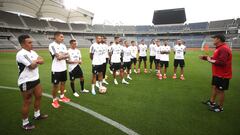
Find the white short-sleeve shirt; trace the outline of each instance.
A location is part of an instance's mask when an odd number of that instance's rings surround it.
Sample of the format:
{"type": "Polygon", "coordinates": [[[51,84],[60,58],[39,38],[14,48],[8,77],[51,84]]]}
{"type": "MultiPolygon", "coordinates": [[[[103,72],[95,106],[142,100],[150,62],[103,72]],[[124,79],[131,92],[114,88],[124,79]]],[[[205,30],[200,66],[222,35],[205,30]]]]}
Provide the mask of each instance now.
{"type": "Polygon", "coordinates": [[[53,58],[52,62],[52,66],[51,68],[52,72],[61,72],[66,70],[67,69],[66,64],[66,60],[58,60],[55,55],[57,53],[67,53],[67,49],[65,45],[61,43],[59,44],[54,41],[55,42],[52,42],[49,46],[49,50],[53,58]]]}
{"type": "Polygon", "coordinates": [[[101,65],[106,61],[106,57],[105,57],[103,48],[102,44],[99,44],[95,43],[91,45],[90,48],[90,53],[91,53],[93,54],[92,65],[101,65]]]}
{"type": "Polygon", "coordinates": [[[180,60],[184,59],[184,54],[186,47],[187,46],[181,45],[175,45],[173,49],[175,53],[175,57],[173,58],[177,59],[181,59],[180,60]]]}
{"type": "Polygon", "coordinates": [[[119,44],[117,44],[113,43],[111,47],[111,48],[110,52],[112,53],[111,58],[111,63],[120,63],[121,61],[121,54],[123,50],[123,46],[122,46],[119,44]]]}
{"type": "MultiPolygon", "coordinates": [[[[70,48],[69,50],[68,48],[69,57],[70,55],[69,61],[77,61],[81,60],[81,56],[82,58],[80,50],[76,48],[74,49],[70,48]]],[[[68,68],[69,72],[70,72],[79,64],[68,64],[68,68]]]]}
{"type": "Polygon", "coordinates": [[[132,59],[131,54],[131,48],[129,47],[124,46],[123,49],[123,62],[131,62],[131,57],[132,59]]]}
{"type": "Polygon", "coordinates": [[[144,57],[148,56],[147,55],[147,45],[145,44],[139,44],[138,48],[139,50],[139,56],[144,57]]]}
{"type": "Polygon", "coordinates": [[[39,72],[38,67],[34,68],[35,69],[31,69],[27,66],[30,66],[32,63],[32,61],[37,60],[38,56],[38,54],[34,51],[33,50],[29,51],[25,50],[26,49],[22,49],[17,53],[16,57],[16,61],[18,66],[19,71],[18,84],[19,86],[24,83],[37,80],[39,79],[39,72]]]}
{"type": "MultiPolygon", "coordinates": [[[[167,46],[164,45],[162,46],[160,46],[160,51],[163,52],[170,52],[171,50],[170,46],[166,45],[167,46]]],[[[169,61],[169,54],[160,54],[160,60],[163,61],[169,61]]]]}

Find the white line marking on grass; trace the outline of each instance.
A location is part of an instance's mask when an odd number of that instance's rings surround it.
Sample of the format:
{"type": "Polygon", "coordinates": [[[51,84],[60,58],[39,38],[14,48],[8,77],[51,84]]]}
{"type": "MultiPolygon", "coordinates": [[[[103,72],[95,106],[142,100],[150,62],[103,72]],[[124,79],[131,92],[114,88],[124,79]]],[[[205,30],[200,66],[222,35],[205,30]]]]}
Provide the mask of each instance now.
{"type": "MultiPolygon", "coordinates": [[[[64,104],[67,104],[80,110],[87,113],[100,120],[111,125],[125,133],[129,135],[139,135],[139,134],[123,125],[115,121],[92,110],[78,104],[73,102],[69,102],[64,104]]],[[[4,89],[19,90],[18,88],[4,86],[0,86],[0,88],[4,89]]],[[[46,93],[42,93],[44,97],[52,98],[52,95],[46,93]]]]}

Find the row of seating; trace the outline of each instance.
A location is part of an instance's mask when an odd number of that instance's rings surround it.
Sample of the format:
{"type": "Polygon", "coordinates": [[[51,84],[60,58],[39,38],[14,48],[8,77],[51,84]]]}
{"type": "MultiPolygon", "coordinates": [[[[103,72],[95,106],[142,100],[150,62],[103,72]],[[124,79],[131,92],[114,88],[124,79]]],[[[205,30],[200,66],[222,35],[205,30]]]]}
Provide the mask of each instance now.
{"type": "Polygon", "coordinates": [[[235,25],[240,26],[240,18],[236,19],[238,20],[231,19],[215,21],[211,21],[210,23],[206,22],[191,23],[183,25],[179,24],[180,25],[158,25],[150,26],[152,25],[134,26],[129,26],[123,25],[119,26],[107,25],[101,25],[97,24],[95,25],[79,24],[69,23],[71,24],[60,22],[52,21],[48,21],[35,18],[33,18],[25,16],[20,16],[16,14],[0,11],[0,26],[5,27],[10,27],[24,29],[25,28],[44,30],[42,31],[54,30],[78,32],[85,32],[87,31],[101,33],[105,32],[114,33],[122,33],[126,32],[130,33],[134,33],[161,32],[176,32],[189,30],[196,31],[196,30],[221,29],[227,28],[228,26],[232,24],[237,24],[235,25]]]}

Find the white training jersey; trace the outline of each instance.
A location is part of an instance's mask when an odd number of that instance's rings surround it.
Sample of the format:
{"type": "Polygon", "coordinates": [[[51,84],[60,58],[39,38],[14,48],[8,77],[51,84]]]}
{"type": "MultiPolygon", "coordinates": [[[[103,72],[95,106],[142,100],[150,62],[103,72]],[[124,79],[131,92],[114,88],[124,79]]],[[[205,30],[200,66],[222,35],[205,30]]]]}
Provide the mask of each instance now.
{"type": "Polygon", "coordinates": [[[117,44],[113,43],[111,47],[110,52],[112,53],[111,58],[111,63],[120,63],[121,61],[121,54],[123,50],[123,46],[122,46],[119,44],[117,44]]]}
{"type": "MultiPolygon", "coordinates": [[[[69,50],[68,48],[69,57],[70,55],[69,61],[79,61],[80,60],[81,62],[81,56],[82,58],[80,50],[76,48],[74,49],[70,48],[69,50]]],[[[70,72],[79,64],[68,64],[68,71],[70,72]]]]}
{"type": "Polygon", "coordinates": [[[16,57],[16,61],[18,65],[19,72],[18,83],[19,86],[24,83],[37,80],[39,79],[39,71],[37,66],[35,69],[31,69],[27,66],[30,66],[32,62],[32,61],[37,60],[38,56],[38,54],[34,51],[33,50],[29,51],[25,50],[26,49],[22,49],[17,53],[16,57]]]}
{"type": "MultiPolygon", "coordinates": [[[[167,45],[166,46],[164,45],[162,46],[160,46],[160,51],[163,52],[170,52],[171,51],[171,47],[167,45]]],[[[160,61],[169,61],[169,54],[160,54],[160,61]]]]}
{"type": "Polygon", "coordinates": [[[175,45],[173,49],[175,53],[175,57],[173,58],[177,59],[181,59],[180,60],[184,59],[184,54],[186,47],[187,46],[181,45],[175,45]]]}
{"type": "Polygon", "coordinates": [[[147,55],[147,45],[145,44],[139,44],[138,48],[139,52],[139,56],[146,57],[147,55]]]}
{"type": "Polygon", "coordinates": [[[105,44],[102,44],[104,52],[105,58],[109,58],[109,46],[108,45],[104,43],[105,44]]]}
{"type": "Polygon", "coordinates": [[[57,53],[67,53],[67,49],[65,45],[61,43],[59,44],[54,41],[55,42],[50,43],[49,48],[49,50],[51,54],[53,59],[52,60],[52,64],[51,71],[54,72],[61,72],[66,70],[67,69],[66,64],[66,60],[58,60],[55,55],[57,53]]]}
{"type": "Polygon", "coordinates": [[[132,58],[136,58],[137,56],[138,50],[137,46],[130,46],[131,50],[131,54],[132,58]]]}
{"type": "Polygon", "coordinates": [[[95,43],[91,45],[90,48],[90,53],[91,53],[93,54],[92,65],[103,65],[101,64],[105,63],[106,59],[104,52],[104,50],[102,44],[99,44],[95,43]]]}
{"type": "Polygon", "coordinates": [[[157,46],[157,44],[154,49],[155,51],[155,58],[156,60],[160,60],[161,55],[160,48],[161,50],[161,46],[157,46]]]}
{"type": "Polygon", "coordinates": [[[131,62],[131,58],[132,58],[131,54],[131,50],[130,46],[128,47],[124,46],[123,49],[123,62],[131,62]]]}
{"type": "Polygon", "coordinates": [[[150,56],[155,56],[156,55],[155,50],[155,48],[156,44],[150,44],[149,46],[150,56]]]}

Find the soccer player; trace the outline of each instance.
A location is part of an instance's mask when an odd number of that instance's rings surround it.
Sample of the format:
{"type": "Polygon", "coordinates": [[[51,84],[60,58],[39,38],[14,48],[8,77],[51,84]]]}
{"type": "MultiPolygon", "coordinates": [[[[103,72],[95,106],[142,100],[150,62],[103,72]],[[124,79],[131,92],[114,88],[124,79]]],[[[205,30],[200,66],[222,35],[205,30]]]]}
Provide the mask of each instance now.
{"type": "Polygon", "coordinates": [[[147,58],[147,45],[145,44],[143,39],[142,38],[141,42],[138,47],[139,56],[139,60],[138,73],[140,73],[140,69],[142,60],[144,61],[144,73],[147,73],[147,68],[146,64],[147,58]]]}
{"type": "Polygon", "coordinates": [[[133,64],[134,68],[134,73],[137,73],[136,67],[137,61],[138,48],[137,47],[135,41],[131,41],[131,48],[130,46],[131,50],[131,54],[132,58],[131,59],[131,63],[133,64]]]}
{"type": "Polygon", "coordinates": [[[111,47],[110,52],[111,60],[111,64],[113,72],[114,84],[117,85],[118,85],[118,83],[116,79],[116,71],[120,70],[120,76],[122,80],[122,83],[126,84],[130,84],[123,78],[124,71],[123,73],[123,69],[121,63],[123,61],[121,61],[123,53],[123,46],[122,46],[119,44],[120,40],[120,38],[118,37],[114,37],[115,44],[114,42],[113,45],[111,47]]]}
{"type": "Polygon", "coordinates": [[[160,41],[158,38],[156,41],[156,45],[154,49],[155,51],[155,58],[157,69],[157,76],[159,80],[160,78],[160,62],[161,52],[160,48],[161,50],[160,41]]]}
{"type": "Polygon", "coordinates": [[[110,84],[105,80],[106,74],[106,70],[109,59],[109,46],[107,44],[107,38],[104,36],[102,36],[102,44],[104,52],[105,58],[105,62],[103,64],[103,83],[107,85],[110,84]]]}
{"type": "Polygon", "coordinates": [[[22,114],[22,128],[26,130],[30,130],[35,128],[35,126],[29,122],[28,116],[29,114],[29,109],[31,104],[32,96],[36,97],[35,98],[34,105],[34,119],[37,120],[45,119],[49,116],[48,115],[44,115],[40,113],[40,108],[42,92],[42,88],[40,83],[38,65],[40,65],[44,63],[44,61],[42,57],[38,55],[35,51],[32,50],[32,41],[29,35],[21,35],[17,38],[22,48],[17,54],[16,56],[16,60],[18,65],[19,70],[18,85],[20,89],[22,97],[23,97],[23,104],[21,112],[22,114]]]}
{"type": "Polygon", "coordinates": [[[94,95],[96,95],[95,86],[96,82],[96,78],[98,78],[99,84],[99,90],[102,86],[103,72],[103,64],[106,60],[106,58],[104,54],[104,50],[102,44],[101,45],[102,39],[102,37],[98,35],[96,37],[96,42],[91,45],[90,48],[90,58],[92,61],[92,88],[91,93],[94,95]]]}
{"type": "Polygon", "coordinates": [[[154,61],[155,67],[156,70],[156,66],[155,55],[156,55],[155,52],[155,45],[156,47],[155,41],[156,40],[152,39],[150,46],[149,44],[150,57],[149,55],[150,63],[150,73],[152,70],[152,65],[154,61]]]}
{"type": "Polygon", "coordinates": [[[59,101],[65,102],[69,102],[71,100],[65,96],[64,93],[65,87],[65,83],[67,79],[67,74],[66,59],[70,58],[69,57],[66,46],[63,43],[64,37],[62,33],[60,32],[55,32],[54,35],[54,42],[52,42],[49,46],[49,50],[52,57],[52,65],[51,69],[52,73],[52,85],[53,83],[52,89],[52,93],[53,99],[52,106],[55,108],[59,108],[60,106],[58,102],[57,93],[58,88],[59,90],[59,84],[60,86],[60,90],[61,92],[59,101]]]}
{"type": "Polygon", "coordinates": [[[70,85],[73,92],[73,94],[75,97],[79,97],[79,95],[76,91],[75,88],[75,84],[74,82],[76,78],[80,78],[81,92],[83,92],[88,93],[89,91],[84,88],[84,78],[82,70],[79,64],[82,64],[81,53],[79,49],[77,49],[77,43],[75,39],[71,39],[69,43],[70,43],[70,48],[68,49],[69,59],[67,60],[69,73],[70,79],[70,85]]]}
{"type": "Polygon", "coordinates": [[[160,72],[159,79],[162,79],[162,69],[164,66],[164,72],[163,79],[166,79],[167,77],[166,73],[167,71],[168,65],[169,67],[169,56],[171,49],[167,42],[168,41],[164,41],[164,46],[163,44],[160,48],[160,72]]]}
{"type": "Polygon", "coordinates": [[[175,79],[177,78],[176,74],[177,70],[177,67],[180,66],[181,70],[181,74],[180,78],[181,80],[185,80],[184,75],[184,69],[185,63],[184,58],[186,51],[186,46],[182,44],[182,40],[177,40],[177,45],[174,46],[173,50],[175,55],[174,58],[174,74],[172,78],[175,79]]]}
{"type": "Polygon", "coordinates": [[[225,90],[228,90],[229,86],[229,82],[232,77],[232,53],[229,47],[225,42],[225,36],[221,34],[218,34],[212,37],[214,40],[214,44],[216,47],[216,49],[212,57],[206,56],[200,56],[200,59],[205,60],[212,64],[212,92],[210,100],[208,100],[205,102],[202,103],[209,105],[211,107],[210,110],[216,112],[222,112],[223,110],[223,106],[225,94],[225,90]],[[215,102],[215,100],[218,95],[219,97],[219,104],[218,106],[215,102]]]}
{"type": "Polygon", "coordinates": [[[129,42],[128,44],[127,40],[124,41],[123,54],[123,70],[127,70],[127,78],[130,80],[132,80],[131,76],[130,78],[131,63],[131,48],[129,46],[129,42]]]}

